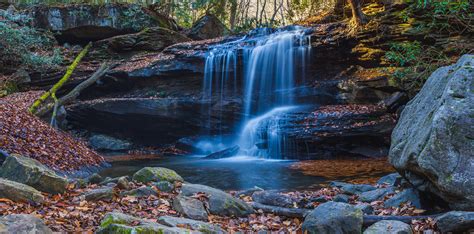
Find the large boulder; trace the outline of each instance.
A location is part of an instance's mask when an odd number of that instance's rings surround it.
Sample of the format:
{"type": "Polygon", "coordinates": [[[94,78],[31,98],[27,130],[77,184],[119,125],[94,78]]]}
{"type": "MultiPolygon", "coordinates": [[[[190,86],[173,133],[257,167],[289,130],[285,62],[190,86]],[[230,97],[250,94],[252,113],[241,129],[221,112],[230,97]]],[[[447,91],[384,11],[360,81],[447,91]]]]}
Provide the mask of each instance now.
{"type": "Polygon", "coordinates": [[[196,22],[193,26],[188,34],[188,37],[197,40],[211,39],[214,38],[221,37],[228,33],[229,31],[226,27],[216,16],[212,15],[205,15],[196,21],[196,22]]]}
{"type": "Polygon", "coordinates": [[[237,198],[232,197],[231,195],[226,193],[221,190],[213,188],[208,186],[197,184],[183,184],[181,194],[185,196],[191,196],[197,193],[202,193],[206,194],[209,198],[209,212],[216,215],[231,216],[241,217],[246,216],[254,212],[253,208],[249,205],[241,200],[237,198]]]}
{"type": "Polygon", "coordinates": [[[178,182],[182,182],[184,181],[182,177],[174,171],[170,169],[159,167],[145,167],[138,171],[133,175],[133,180],[139,182],[143,183],[154,182],[167,181],[171,183],[178,182]]]}
{"type": "Polygon", "coordinates": [[[306,216],[302,226],[303,231],[307,231],[309,233],[349,233],[360,234],[362,230],[363,218],[363,212],[351,205],[345,203],[335,202],[328,202],[320,205],[306,216]]]}
{"type": "Polygon", "coordinates": [[[23,184],[8,180],[2,179],[0,177],[0,198],[6,198],[17,202],[21,202],[40,203],[44,202],[44,198],[42,194],[37,190],[32,187],[23,184]]]}
{"type": "Polygon", "coordinates": [[[12,214],[0,217],[0,233],[14,233],[43,234],[48,234],[53,233],[51,229],[47,227],[43,221],[33,215],[21,214],[12,214]]]}
{"type": "Polygon", "coordinates": [[[128,215],[122,213],[112,212],[105,215],[100,225],[99,230],[95,233],[138,233],[136,234],[145,233],[174,233],[178,234],[181,233],[185,233],[188,231],[186,229],[171,227],[163,225],[149,221],[144,220],[128,215]]]}
{"type": "Polygon", "coordinates": [[[400,221],[390,220],[382,220],[368,227],[363,233],[366,234],[412,234],[413,232],[409,224],[404,223],[400,221]]]}
{"type": "Polygon", "coordinates": [[[66,178],[59,176],[53,171],[34,159],[18,155],[13,155],[8,157],[0,169],[0,177],[4,178],[31,186],[41,191],[53,194],[64,193],[68,184],[68,180],[66,178]]]}
{"type": "Polygon", "coordinates": [[[474,127],[474,76],[473,72],[474,66],[474,55],[464,55],[456,64],[438,69],[428,79],[419,93],[406,106],[401,115],[398,123],[392,134],[392,143],[389,155],[389,159],[396,169],[418,189],[427,192],[435,194],[448,203],[451,208],[463,210],[474,210],[474,127]]]}
{"type": "Polygon", "coordinates": [[[42,5],[34,6],[29,9],[29,13],[33,18],[33,23],[36,27],[58,32],[62,33],[57,37],[63,41],[80,42],[95,41],[123,34],[138,32],[146,28],[157,26],[174,30],[177,29],[174,20],[163,17],[137,4],[108,4],[102,5],[70,4],[52,6],[42,5]]]}

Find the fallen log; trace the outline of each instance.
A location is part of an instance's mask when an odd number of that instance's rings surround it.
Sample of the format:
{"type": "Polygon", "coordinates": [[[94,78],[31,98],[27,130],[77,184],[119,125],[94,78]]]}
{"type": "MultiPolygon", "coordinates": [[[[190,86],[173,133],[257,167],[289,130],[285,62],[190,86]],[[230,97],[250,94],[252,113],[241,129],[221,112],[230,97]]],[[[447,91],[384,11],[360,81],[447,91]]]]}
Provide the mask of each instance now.
{"type": "Polygon", "coordinates": [[[53,109],[53,116],[58,107],[68,104],[72,102],[79,96],[82,91],[92,85],[101,78],[109,71],[112,66],[109,66],[104,63],[99,68],[92,76],[78,85],[71,91],[69,93],[58,99],[53,98],[56,102],[45,105],[37,110],[36,113],[37,116],[42,116],[48,113],[53,109]]]}
{"type": "MultiPolygon", "coordinates": [[[[265,212],[287,217],[296,218],[304,218],[308,213],[312,211],[311,209],[293,208],[286,208],[274,206],[266,205],[260,203],[254,202],[249,203],[254,209],[258,210],[260,209],[265,212]]],[[[411,225],[412,220],[424,219],[431,218],[435,218],[444,214],[433,214],[435,215],[417,216],[388,216],[366,215],[363,216],[363,226],[369,226],[379,221],[386,220],[391,220],[400,221],[411,225]]]]}
{"type": "Polygon", "coordinates": [[[259,203],[255,202],[251,202],[253,203],[250,203],[253,208],[257,210],[261,209],[263,211],[268,213],[272,213],[277,215],[289,217],[294,218],[304,218],[308,213],[312,211],[313,210],[308,209],[296,208],[287,208],[274,206],[266,205],[259,203]]]}
{"type": "Polygon", "coordinates": [[[65,74],[50,90],[46,92],[42,95],[30,106],[29,111],[31,113],[37,115],[37,109],[45,102],[51,97],[55,100],[55,95],[57,90],[58,90],[68,81],[75,69],[78,65],[84,56],[85,56],[92,45],[92,43],[89,43],[79,54],[68,68],[65,74]]]}

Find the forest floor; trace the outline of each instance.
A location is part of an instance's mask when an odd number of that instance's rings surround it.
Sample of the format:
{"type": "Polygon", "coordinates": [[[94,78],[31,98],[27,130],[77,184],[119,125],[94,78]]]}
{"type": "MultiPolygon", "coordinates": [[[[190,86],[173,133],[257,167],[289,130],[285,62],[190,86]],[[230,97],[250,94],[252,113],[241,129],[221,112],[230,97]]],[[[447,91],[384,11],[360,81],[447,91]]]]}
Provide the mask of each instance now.
{"type": "MultiPolygon", "coordinates": [[[[104,215],[109,212],[120,212],[133,215],[155,223],[159,216],[174,216],[179,217],[179,213],[172,208],[172,199],[179,194],[181,183],[177,183],[174,191],[167,193],[161,191],[155,187],[151,187],[159,194],[141,197],[133,196],[120,196],[121,189],[114,187],[114,196],[111,200],[91,201],[86,201],[81,194],[99,188],[98,184],[90,185],[84,188],[76,188],[76,184],[71,184],[67,192],[62,195],[53,195],[45,194],[46,202],[40,205],[35,205],[24,203],[16,203],[7,199],[0,199],[0,214],[32,214],[44,220],[47,225],[54,231],[69,231],[91,233],[97,230],[104,215]]],[[[229,232],[252,232],[263,231],[301,233],[302,218],[291,218],[257,210],[257,213],[241,218],[235,218],[209,215],[209,223],[217,224],[229,232]]],[[[319,206],[320,202],[311,202],[314,198],[323,197],[330,201],[343,192],[337,187],[327,187],[316,191],[287,192],[279,194],[294,200],[294,208],[307,208],[319,206]]],[[[370,203],[375,215],[414,216],[422,214],[424,210],[417,209],[409,203],[403,204],[399,207],[383,208],[383,202],[396,194],[386,196],[381,200],[370,203]]],[[[435,223],[432,218],[412,220],[411,225],[414,231],[435,230],[435,223]]],[[[351,195],[348,202],[355,205],[361,203],[356,195],[351,195]]],[[[195,194],[194,197],[206,203],[208,199],[205,194],[195,194]]],[[[247,202],[252,202],[252,196],[241,195],[239,198],[247,202]]],[[[131,182],[131,189],[145,186],[144,184],[131,182]]],[[[238,191],[229,191],[234,196],[238,191]]],[[[384,185],[376,185],[382,188],[384,185]]]]}
{"type": "Polygon", "coordinates": [[[101,164],[105,161],[99,154],[89,148],[86,143],[74,137],[67,133],[52,127],[47,123],[28,112],[28,108],[33,102],[37,98],[44,92],[41,91],[28,91],[30,92],[16,93],[12,94],[0,99],[0,148],[12,154],[18,154],[30,157],[35,159],[55,170],[62,171],[69,171],[78,170],[85,166],[92,166],[101,164]]]}

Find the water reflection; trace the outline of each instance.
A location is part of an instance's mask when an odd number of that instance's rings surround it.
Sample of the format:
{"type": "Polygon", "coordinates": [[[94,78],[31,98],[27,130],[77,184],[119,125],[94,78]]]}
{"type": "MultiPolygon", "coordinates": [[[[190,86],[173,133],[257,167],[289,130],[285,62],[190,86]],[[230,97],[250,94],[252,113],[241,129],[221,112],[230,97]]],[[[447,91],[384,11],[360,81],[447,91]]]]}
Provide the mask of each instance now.
{"type": "Polygon", "coordinates": [[[294,161],[280,160],[270,160],[256,159],[255,157],[239,156],[227,159],[211,160],[202,159],[202,156],[176,156],[172,157],[166,157],[155,160],[132,161],[122,162],[114,162],[112,167],[101,172],[102,176],[109,176],[113,177],[125,175],[131,175],[138,170],[145,166],[156,167],[165,167],[177,171],[187,182],[204,184],[225,190],[240,190],[250,188],[257,186],[266,189],[289,190],[306,189],[317,188],[319,184],[325,182],[324,178],[315,176],[305,175],[299,171],[289,168],[294,161]]]}

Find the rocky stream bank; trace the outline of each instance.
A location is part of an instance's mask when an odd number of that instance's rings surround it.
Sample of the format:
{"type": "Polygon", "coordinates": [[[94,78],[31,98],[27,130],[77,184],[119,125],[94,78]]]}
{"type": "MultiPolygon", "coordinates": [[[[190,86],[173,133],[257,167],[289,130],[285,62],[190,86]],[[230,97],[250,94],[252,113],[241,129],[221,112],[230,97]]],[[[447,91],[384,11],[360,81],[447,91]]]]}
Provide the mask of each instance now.
{"type": "MultiPolygon", "coordinates": [[[[324,159],[338,157],[372,159],[386,166],[383,157],[389,156],[389,161],[397,172],[387,175],[372,183],[351,183],[335,181],[311,191],[277,191],[255,188],[243,191],[225,191],[198,183],[191,184],[173,170],[161,167],[144,167],[132,175],[114,178],[103,178],[95,172],[107,164],[99,153],[124,153],[147,149],[154,153],[194,153],[193,139],[204,132],[215,134],[231,134],[234,126],[242,120],[243,95],[231,95],[218,102],[203,98],[204,57],[212,46],[237,40],[245,35],[228,35],[229,31],[213,16],[204,16],[191,30],[183,30],[171,19],[137,5],[108,5],[104,7],[74,5],[40,6],[17,10],[13,7],[0,11],[0,24],[13,29],[27,28],[48,43],[33,46],[26,51],[0,50],[0,79],[2,86],[0,104],[0,224],[0,233],[33,232],[44,233],[74,231],[105,233],[213,233],[256,232],[364,233],[471,232],[474,225],[474,164],[473,63],[471,30],[460,33],[438,32],[422,28],[425,15],[415,15],[407,23],[400,13],[411,8],[405,3],[392,5],[370,4],[364,10],[372,10],[369,24],[354,32],[346,20],[306,22],[305,35],[310,38],[309,62],[294,91],[294,98],[306,107],[281,116],[285,124],[282,133],[294,143],[296,153],[286,159],[324,159]],[[419,92],[394,83],[392,72],[403,68],[389,65],[385,55],[397,41],[414,41],[433,46],[451,55],[443,63],[452,65],[439,68],[429,78],[419,92]],[[35,117],[26,110],[36,98],[58,81],[73,57],[91,40],[91,50],[74,72],[71,79],[57,94],[62,96],[87,79],[103,64],[110,65],[110,69],[100,80],[81,92],[75,101],[59,109],[59,129],[49,126],[49,116],[35,117]],[[61,54],[64,60],[56,64],[46,59],[39,68],[30,59],[40,55],[53,55],[52,50],[61,54]]],[[[303,161],[299,166],[311,174],[318,169],[303,161]]],[[[242,76],[238,73],[237,93],[242,93],[242,76]]],[[[258,142],[258,147],[264,147],[269,142],[258,142]]]]}

